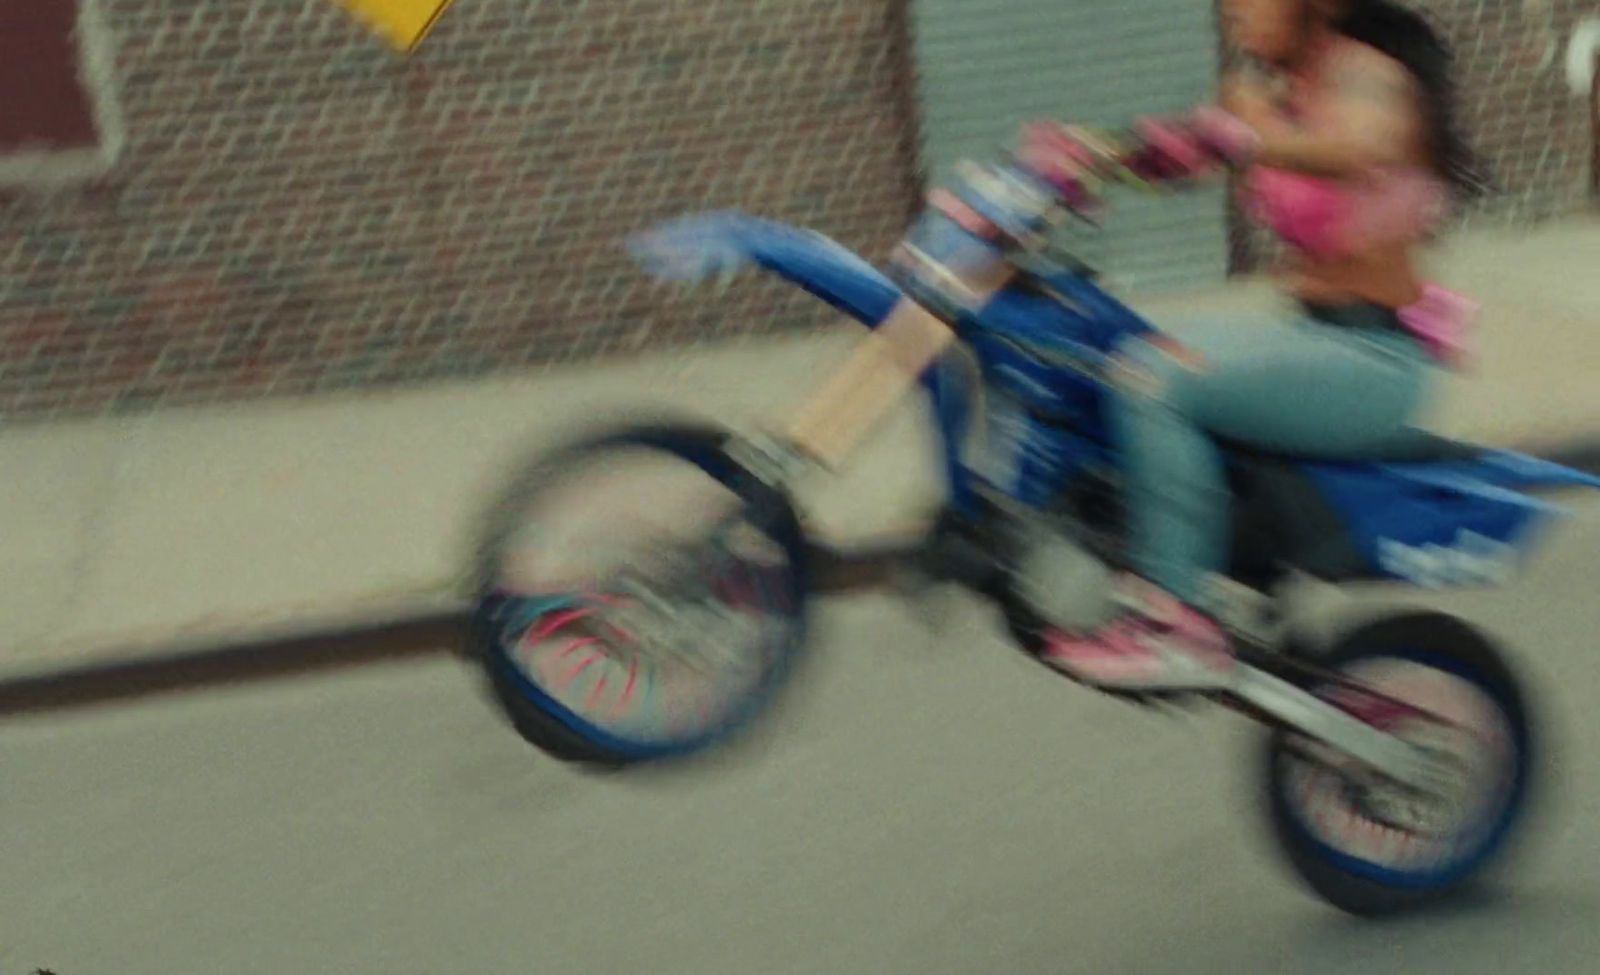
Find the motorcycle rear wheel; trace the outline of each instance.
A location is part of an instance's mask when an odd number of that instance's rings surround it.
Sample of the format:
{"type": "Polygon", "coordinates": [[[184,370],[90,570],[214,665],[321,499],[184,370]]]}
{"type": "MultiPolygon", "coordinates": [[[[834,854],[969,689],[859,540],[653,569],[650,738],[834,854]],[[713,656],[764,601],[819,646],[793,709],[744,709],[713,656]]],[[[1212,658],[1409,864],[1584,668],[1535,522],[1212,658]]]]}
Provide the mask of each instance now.
{"type": "MultiPolygon", "coordinates": [[[[1432,750],[1458,776],[1453,802],[1431,801],[1396,787],[1363,783],[1308,757],[1293,731],[1275,730],[1266,742],[1264,776],[1266,805],[1276,842],[1292,870],[1319,898],[1352,915],[1372,917],[1414,910],[1448,898],[1480,878],[1503,856],[1528,810],[1538,754],[1527,695],[1503,654],[1483,635],[1459,619],[1431,612],[1388,617],[1355,629],[1314,659],[1319,667],[1359,681],[1394,698],[1451,720],[1449,725],[1399,716],[1389,730],[1432,750]]],[[[1330,686],[1315,691],[1335,694],[1330,686]]]]}

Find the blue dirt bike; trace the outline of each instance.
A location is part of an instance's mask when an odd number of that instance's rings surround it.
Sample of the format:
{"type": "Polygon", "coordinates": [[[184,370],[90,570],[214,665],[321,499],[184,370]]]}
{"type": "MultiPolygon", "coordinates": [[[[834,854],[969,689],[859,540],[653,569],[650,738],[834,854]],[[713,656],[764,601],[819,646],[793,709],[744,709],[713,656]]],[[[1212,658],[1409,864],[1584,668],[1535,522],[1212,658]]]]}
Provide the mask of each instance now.
{"type": "MultiPolygon", "coordinates": [[[[857,432],[907,388],[926,388],[942,442],[948,502],[913,561],[927,577],[964,584],[996,601],[1021,649],[1037,656],[1053,632],[1081,632],[1107,613],[1112,572],[1124,567],[1118,448],[1107,428],[1106,391],[1112,351],[1129,335],[1156,336],[1155,328],[1097,286],[1093,272],[1020,232],[1002,244],[977,238],[929,207],[903,242],[891,277],[822,235],[733,213],[702,215],[670,224],[639,240],[635,253],[658,275],[691,279],[753,264],[798,286],[875,330],[811,416],[783,437],[747,437],[702,424],[626,426],[537,456],[511,477],[489,512],[479,542],[473,648],[504,711],[528,742],[564,760],[609,768],[694,754],[725,740],[771,704],[801,651],[815,565],[792,495],[803,477],[842,459],[857,432]],[[595,510],[609,474],[622,504],[586,530],[564,500],[595,510]]],[[[1298,581],[1385,581],[1432,587],[1501,583],[1555,509],[1532,495],[1538,489],[1600,486],[1600,478],[1532,457],[1421,436],[1389,455],[1361,463],[1326,463],[1228,445],[1228,467],[1236,498],[1231,570],[1215,584],[1211,609],[1233,635],[1240,667],[1131,699],[1147,704],[1178,698],[1218,701],[1266,724],[1263,790],[1276,837],[1294,870],[1324,899],[1352,913],[1383,914],[1435,900],[1477,876],[1505,847],[1527,803],[1538,756],[1529,704],[1508,660],[1484,634],[1448,614],[1412,611],[1363,622],[1318,645],[1297,637],[1289,601],[1298,581]]],[[[956,189],[974,208],[1006,201],[992,171],[969,169],[956,189]]]]}

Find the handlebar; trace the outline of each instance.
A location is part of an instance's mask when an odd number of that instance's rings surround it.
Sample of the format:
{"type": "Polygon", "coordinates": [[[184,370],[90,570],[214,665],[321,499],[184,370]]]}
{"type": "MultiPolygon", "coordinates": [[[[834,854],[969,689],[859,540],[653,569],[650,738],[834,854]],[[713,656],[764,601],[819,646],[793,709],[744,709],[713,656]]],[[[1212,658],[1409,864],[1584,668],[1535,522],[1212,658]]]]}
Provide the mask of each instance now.
{"type": "Polygon", "coordinates": [[[988,299],[991,284],[1004,281],[1016,272],[1018,256],[1038,253],[1048,244],[1050,233],[1074,214],[1082,215],[1047,182],[1012,159],[988,163],[964,161],[957,166],[952,184],[930,191],[926,204],[897,248],[891,262],[890,275],[911,299],[950,324],[988,299]]]}
{"type": "Polygon", "coordinates": [[[955,181],[928,194],[928,203],[895,253],[891,274],[909,297],[949,324],[993,294],[984,286],[1007,279],[1015,272],[1018,255],[1036,254],[1048,244],[1049,233],[1072,216],[1097,224],[1101,187],[1112,182],[1149,190],[1187,181],[1221,164],[1242,162],[1249,154],[1249,141],[1225,112],[1199,112],[1186,121],[1142,120],[1127,134],[1104,134],[1045,123],[1028,126],[1018,147],[987,163],[964,161],[956,166],[955,181]]]}

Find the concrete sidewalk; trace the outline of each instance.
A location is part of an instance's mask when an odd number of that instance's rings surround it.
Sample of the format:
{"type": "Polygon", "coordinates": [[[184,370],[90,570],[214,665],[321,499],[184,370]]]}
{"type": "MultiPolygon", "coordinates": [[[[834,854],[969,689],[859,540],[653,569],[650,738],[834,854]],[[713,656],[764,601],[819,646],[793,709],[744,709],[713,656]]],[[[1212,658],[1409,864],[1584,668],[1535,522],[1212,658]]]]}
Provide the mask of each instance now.
{"type": "MultiPolygon", "coordinates": [[[[744,428],[795,403],[860,332],[847,326],[823,334],[572,369],[524,378],[438,386],[422,390],[185,410],[9,431],[0,435],[0,529],[6,568],[0,591],[0,680],[244,641],[430,615],[457,606],[470,518],[508,459],[624,411],[689,413],[744,428]]],[[[1439,278],[1481,299],[1480,360],[1471,375],[1453,381],[1431,417],[1434,429],[1499,445],[1547,448],[1600,429],[1600,220],[1581,218],[1526,232],[1480,232],[1465,236],[1440,255],[1439,278]]],[[[852,468],[807,503],[821,535],[849,539],[904,525],[937,498],[930,434],[919,427],[920,406],[904,409],[852,468]]],[[[1207,293],[1132,301],[1154,319],[1180,328],[1185,318],[1248,315],[1272,307],[1276,297],[1259,283],[1246,282],[1207,293]]]]}

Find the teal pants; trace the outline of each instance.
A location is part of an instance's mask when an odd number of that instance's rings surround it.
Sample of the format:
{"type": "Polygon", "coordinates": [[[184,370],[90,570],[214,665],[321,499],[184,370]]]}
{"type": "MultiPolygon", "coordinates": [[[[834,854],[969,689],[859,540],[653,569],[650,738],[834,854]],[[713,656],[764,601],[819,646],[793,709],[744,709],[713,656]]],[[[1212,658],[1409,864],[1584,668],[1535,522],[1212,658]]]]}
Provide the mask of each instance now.
{"type": "Polygon", "coordinates": [[[1173,332],[1176,339],[1197,357],[1175,357],[1140,340],[1120,349],[1121,367],[1111,407],[1112,430],[1123,450],[1132,562],[1136,572],[1187,602],[1198,603],[1206,576],[1226,569],[1231,531],[1231,499],[1221,455],[1212,435],[1258,447],[1324,459],[1358,459],[1409,435],[1423,402],[1434,362],[1418,342],[1402,332],[1380,328],[1329,324],[1307,313],[1265,324],[1219,323],[1173,332]]]}

